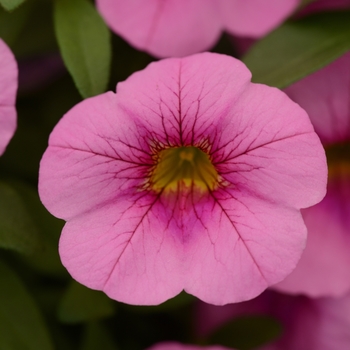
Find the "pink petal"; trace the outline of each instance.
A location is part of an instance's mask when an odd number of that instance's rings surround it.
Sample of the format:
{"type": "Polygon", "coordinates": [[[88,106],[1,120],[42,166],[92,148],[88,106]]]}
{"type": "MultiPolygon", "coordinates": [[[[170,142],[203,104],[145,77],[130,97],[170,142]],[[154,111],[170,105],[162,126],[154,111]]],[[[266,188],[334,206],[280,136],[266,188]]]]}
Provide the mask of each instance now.
{"type": "Polygon", "coordinates": [[[349,52],[329,65],[297,82],[286,89],[285,92],[303,108],[307,111],[318,135],[325,146],[332,143],[345,141],[350,139],[350,112],[349,108],[350,84],[350,52],[349,52]]]}
{"type": "MultiPolygon", "coordinates": [[[[134,198],[118,198],[111,204],[83,215],[67,223],[63,230],[60,241],[59,249],[62,262],[77,281],[93,289],[103,290],[109,297],[127,303],[149,305],[158,304],[176,295],[182,291],[184,282],[182,245],[176,234],[167,228],[167,221],[163,219],[165,212],[159,212],[152,207],[156,199],[146,197],[133,203],[134,198]]],[[[155,205],[159,208],[157,201],[155,205]]]]}
{"type": "Polygon", "coordinates": [[[222,123],[216,147],[221,152],[218,156],[214,153],[215,159],[214,163],[219,167],[226,180],[238,187],[240,191],[274,203],[286,204],[298,208],[308,207],[320,201],[325,196],[326,170],[324,151],[317,136],[314,132],[307,115],[300,107],[277,89],[257,84],[251,84],[240,97],[232,108],[226,120],[222,123]]]}
{"type": "Polygon", "coordinates": [[[15,59],[12,53],[5,43],[0,38],[0,155],[3,154],[8,143],[14,134],[16,127],[16,116],[15,101],[17,89],[17,81],[18,71],[15,59]]]}
{"type": "Polygon", "coordinates": [[[308,229],[308,239],[306,248],[297,267],[285,280],[273,287],[275,289],[295,294],[302,293],[312,297],[329,296],[337,297],[344,295],[350,291],[350,273],[349,269],[350,263],[350,238],[349,234],[350,222],[350,178],[342,179],[333,179],[328,186],[328,193],[322,202],[310,208],[306,209],[303,213],[304,219],[308,229]]]}
{"type": "Polygon", "coordinates": [[[272,312],[283,321],[285,330],[283,336],[274,343],[261,349],[262,350],[331,350],[335,349],[340,350],[348,350],[350,342],[350,296],[348,295],[344,298],[332,298],[310,299],[303,297],[289,297],[281,296],[273,306],[276,309],[272,312]],[[280,311],[287,302],[290,306],[288,313],[280,311]]]}
{"type": "Polygon", "coordinates": [[[257,315],[263,315],[272,317],[282,324],[283,330],[281,337],[264,346],[258,348],[261,350],[347,350],[350,343],[350,294],[343,298],[329,298],[311,299],[301,296],[295,297],[272,292],[273,291],[266,291],[255,299],[242,303],[228,305],[221,307],[206,304],[202,303],[198,303],[196,309],[197,328],[201,337],[207,337],[216,330],[221,327],[227,322],[238,317],[257,315]]]}
{"type": "Polygon", "coordinates": [[[266,34],[271,31],[283,22],[296,9],[301,0],[246,0],[220,0],[220,9],[225,29],[230,33],[234,35],[258,38],[266,34]]]}
{"type": "Polygon", "coordinates": [[[106,93],[86,100],[69,111],[61,120],[51,134],[49,142],[50,146],[44,155],[41,164],[39,189],[45,206],[57,216],[66,220],[79,215],[94,208],[100,207],[104,204],[114,201],[116,194],[125,186],[126,178],[131,188],[138,181],[132,179],[135,175],[134,169],[143,155],[141,151],[131,155],[126,143],[126,134],[132,143],[137,144],[137,135],[129,131],[131,121],[123,116],[123,112],[118,112],[116,95],[110,91],[106,93]],[[124,153],[128,154],[124,161],[124,153]],[[132,163],[136,158],[136,164],[132,163]]]}
{"type": "Polygon", "coordinates": [[[270,285],[283,278],[295,267],[304,248],[306,237],[306,230],[299,211],[270,203],[255,197],[245,191],[233,189],[213,193],[213,199],[206,204],[207,209],[195,207],[198,219],[189,224],[193,231],[193,237],[185,246],[185,256],[188,257],[187,280],[185,291],[196,296],[202,300],[212,304],[220,305],[254,298],[270,285]]]}
{"type": "Polygon", "coordinates": [[[319,312],[322,316],[320,324],[320,328],[318,333],[314,334],[316,345],[315,349],[320,350],[329,350],[333,349],[346,350],[349,348],[350,340],[350,295],[348,294],[343,298],[336,299],[328,298],[320,299],[319,312]]]}
{"type": "MultiPolygon", "coordinates": [[[[349,218],[350,214],[350,180],[348,170],[343,173],[338,172],[342,169],[336,163],[341,160],[331,157],[330,162],[331,173],[328,186],[328,193],[323,201],[314,207],[304,211],[304,217],[309,233],[309,238],[306,249],[295,271],[282,282],[274,287],[279,290],[292,293],[302,293],[312,296],[342,296],[350,290],[349,273],[348,268],[350,261],[349,253],[350,245],[350,238],[348,234],[350,226],[349,218]]],[[[288,88],[286,92],[296,101],[307,110],[317,132],[326,146],[330,146],[334,143],[349,142],[350,136],[349,100],[350,92],[350,52],[328,66],[307,77],[288,88]]]]}
{"type": "Polygon", "coordinates": [[[137,72],[130,76],[126,82],[117,85],[117,95],[120,99],[120,106],[126,113],[134,118],[140,118],[144,124],[145,131],[138,131],[143,134],[149,132],[162,143],[168,146],[177,145],[196,144],[213,134],[218,137],[216,129],[221,129],[222,120],[239,98],[240,94],[250,83],[251,74],[243,63],[228,56],[209,53],[203,53],[180,59],[169,59],[150,64],[145,70],[137,72]]]}
{"type": "Polygon", "coordinates": [[[103,17],[112,30],[123,37],[134,46],[140,50],[144,50],[158,57],[180,56],[184,56],[209,49],[217,40],[221,32],[221,25],[215,2],[211,0],[149,0],[146,2],[143,0],[97,0],[97,7],[103,17]]]}

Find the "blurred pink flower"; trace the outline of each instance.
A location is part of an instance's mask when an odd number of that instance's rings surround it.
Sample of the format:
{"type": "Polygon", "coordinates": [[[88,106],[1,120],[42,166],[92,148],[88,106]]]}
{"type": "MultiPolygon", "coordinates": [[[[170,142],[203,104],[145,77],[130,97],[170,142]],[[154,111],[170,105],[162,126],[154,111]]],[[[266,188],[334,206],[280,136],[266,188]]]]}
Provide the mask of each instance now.
{"type": "Polygon", "coordinates": [[[47,53],[21,59],[18,63],[19,67],[19,93],[32,94],[47,88],[47,86],[59,79],[66,71],[65,67],[60,55],[57,51],[56,53],[47,53]]]}
{"type": "Polygon", "coordinates": [[[279,338],[267,345],[256,348],[258,350],[348,350],[350,346],[350,294],[343,298],[329,298],[311,299],[305,296],[291,296],[267,290],[255,299],[241,303],[228,305],[220,307],[198,302],[196,310],[196,322],[197,332],[203,337],[207,337],[227,322],[236,318],[244,316],[267,316],[272,317],[281,323],[282,327],[282,334],[279,338]]]}
{"type": "Polygon", "coordinates": [[[294,11],[301,0],[175,0],[96,0],[98,9],[110,28],[138,49],[146,51],[157,57],[183,56],[210,49],[216,42],[224,30],[235,35],[258,38],[266,34],[276,27],[294,11]]]}
{"type": "Polygon", "coordinates": [[[155,345],[150,348],[146,349],[149,350],[233,350],[235,349],[230,349],[219,346],[211,346],[205,347],[194,345],[184,345],[180,343],[174,342],[163,342],[165,343],[160,343],[155,345]]]}
{"type": "Polygon", "coordinates": [[[15,132],[16,126],[16,114],[15,103],[18,81],[17,82],[18,71],[16,62],[13,54],[4,42],[0,38],[0,156],[4,153],[7,145],[15,132]]]}
{"type": "Polygon", "coordinates": [[[210,53],[204,53],[181,59],[169,59],[153,63],[117,86],[117,93],[108,92],[81,102],[65,115],[51,134],[48,147],[41,162],[39,188],[42,201],[53,214],[67,221],[62,233],[59,250],[63,263],[74,278],[91,288],[105,291],[113,299],[134,304],[159,304],[184,290],[210,303],[223,304],[253,298],[270,285],[282,280],[295,266],[305,245],[306,231],[299,209],[315,204],[324,197],[326,184],[326,162],[323,148],[305,112],[280,90],[250,82],[251,74],[241,62],[229,56],[210,53]]]}
{"type": "Polygon", "coordinates": [[[350,52],[326,67],[305,78],[286,89],[287,94],[307,111],[314,126],[326,150],[328,160],[329,172],[328,189],[327,194],[323,201],[315,206],[303,211],[303,216],[309,232],[306,249],[296,269],[283,282],[275,287],[279,290],[292,293],[303,293],[313,297],[324,296],[340,296],[350,292],[350,152],[350,52]]]}

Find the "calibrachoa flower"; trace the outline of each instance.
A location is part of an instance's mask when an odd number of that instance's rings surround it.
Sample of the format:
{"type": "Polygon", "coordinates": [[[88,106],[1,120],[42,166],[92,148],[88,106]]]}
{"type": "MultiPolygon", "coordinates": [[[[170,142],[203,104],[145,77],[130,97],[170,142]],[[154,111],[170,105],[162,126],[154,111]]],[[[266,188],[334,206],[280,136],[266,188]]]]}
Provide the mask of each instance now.
{"type": "Polygon", "coordinates": [[[296,9],[301,0],[175,0],[96,0],[98,9],[110,28],[140,50],[144,50],[158,57],[183,56],[206,50],[214,46],[219,37],[224,30],[232,34],[257,38],[264,35],[276,27],[296,9]]]}
{"type": "Polygon", "coordinates": [[[184,290],[210,303],[221,304],[249,299],[262,292],[266,287],[283,279],[295,266],[305,245],[306,231],[299,209],[315,204],[324,196],[326,184],[326,164],[324,151],[306,113],[279,90],[250,82],[251,74],[240,61],[225,55],[205,53],[181,59],[169,59],[150,64],[145,70],[136,73],[117,86],[117,93],[109,92],[83,101],[66,114],[51,134],[48,147],[41,162],[39,189],[42,201],[53,214],[67,221],[62,233],[59,249],[62,261],[73,277],[88,287],[105,291],[112,299],[134,304],[158,304],[184,290]]]}
{"type": "Polygon", "coordinates": [[[303,216],[307,226],[309,235],[305,251],[297,267],[289,277],[276,287],[280,290],[295,293],[303,293],[313,296],[339,296],[350,292],[350,219],[350,81],[350,52],[331,64],[298,82],[286,89],[287,94],[307,111],[314,126],[326,150],[328,160],[329,172],[328,191],[323,201],[317,205],[303,211],[303,216]]]}
{"type": "Polygon", "coordinates": [[[180,343],[174,342],[163,342],[165,343],[160,343],[155,345],[150,348],[146,349],[149,350],[233,350],[235,349],[230,349],[219,346],[214,346],[204,347],[192,345],[184,345],[180,343]]]}
{"type": "Polygon", "coordinates": [[[12,53],[5,43],[0,38],[0,156],[4,153],[7,145],[14,133],[16,128],[16,114],[15,103],[17,88],[17,81],[18,71],[15,59],[12,53]]]}
{"type": "Polygon", "coordinates": [[[206,337],[229,321],[238,318],[246,316],[269,316],[280,322],[282,329],[282,335],[268,344],[256,349],[264,350],[348,350],[350,343],[350,294],[343,298],[326,298],[312,299],[305,296],[292,296],[267,290],[255,299],[246,302],[219,307],[198,302],[196,312],[196,320],[197,331],[202,337],[206,337]]]}

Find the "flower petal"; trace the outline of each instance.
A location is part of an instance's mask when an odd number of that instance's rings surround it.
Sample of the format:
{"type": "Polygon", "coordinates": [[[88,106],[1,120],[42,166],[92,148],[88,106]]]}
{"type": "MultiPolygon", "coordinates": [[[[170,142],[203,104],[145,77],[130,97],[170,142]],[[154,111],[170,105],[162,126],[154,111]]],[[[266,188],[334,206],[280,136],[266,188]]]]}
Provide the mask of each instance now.
{"type": "Polygon", "coordinates": [[[160,207],[156,199],[145,196],[133,202],[133,198],[117,200],[112,204],[82,215],[68,222],[63,230],[60,241],[59,249],[62,262],[76,280],[93,289],[103,290],[111,298],[127,303],[149,305],[158,304],[180,293],[183,288],[183,276],[182,247],[181,242],[167,226],[169,221],[164,220],[164,208],[160,207]]]}
{"type": "Polygon", "coordinates": [[[192,237],[185,246],[185,257],[188,264],[185,291],[192,294],[209,303],[219,305],[251,299],[259,294],[270,285],[280,280],[292,270],[298,262],[306,240],[306,229],[299,211],[279,205],[273,205],[259,198],[254,198],[248,193],[233,189],[226,189],[212,193],[212,201],[206,200],[204,208],[197,205],[195,210],[197,219],[190,224],[193,232],[192,237]]]}
{"type": "Polygon", "coordinates": [[[327,166],[323,148],[304,110],[294,103],[283,93],[278,90],[262,85],[252,84],[234,105],[224,122],[222,121],[221,132],[213,146],[214,163],[225,180],[252,195],[276,203],[281,203],[301,208],[310,206],[320,201],[325,196],[327,166]]]}
{"type": "Polygon", "coordinates": [[[12,137],[16,128],[16,114],[15,103],[17,88],[17,84],[18,68],[14,56],[5,43],[0,38],[0,156],[4,153],[6,147],[9,141],[12,137]]]}
{"type": "Polygon", "coordinates": [[[299,0],[286,0],[282,1],[278,0],[247,0],[243,1],[239,0],[220,0],[221,10],[224,25],[227,31],[235,35],[258,38],[265,35],[276,27],[281,23],[296,9],[300,2],[299,0]]]}
{"type": "Polygon", "coordinates": [[[303,108],[307,111],[317,133],[325,146],[335,142],[341,142],[350,139],[349,97],[350,93],[350,51],[329,65],[297,82],[284,90],[286,93],[303,108]]]}
{"type": "Polygon", "coordinates": [[[55,215],[66,220],[85,212],[98,208],[102,205],[115,202],[116,199],[123,196],[123,190],[132,188],[136,191],[145,176],[145,171],[149,168],[150,157],[145,150],[149,147],[134,129],[136,128],[134,120],[119,109],[117,103],[118,99],[114,93],[109,92],[104,94],[85,100],[69,111],[56,126],[50,137],[49,147],[42,157],[39,175],[39,190],[41,199],[47,208],[55,215]]]}
{"type": "Polygon", "coordinates": [[[221,32],[221,25],[215,2],[211,0],[148,0],[145,4],[145,0],[97,0],[97,6],[99,11],[113,31],[120,35],[137,48],[148,52],[158,57],[180,56],[184,56],[209,49],[217,40],[221,32]]]}
{"type": "Polygon", "coordinates": [[[117,94],[120,98],[120,107],[130,116],[140,119],[144,125],[145,133],[150,134],[160,142],[166,146],[194,145],[216,133],[216,126],[221,124],[221,119],[226,116],[239,97],[242,92],[250,82],[251,74],[243,63],[228,56],[211,53],[203,53],[180,59],[168,59],[153,63],[140,72],[136,72],[125,81],[117,85],[117,94]]]}
{"type": "Polygon", "coordinates": [[[322,202],[303,211],[303,216],[308,229],[308,239],[306,248],[295,270],[283,281],[272,288],[285,292],[296,294],[305,294],[312,297],[330,296],[337,297],[344,295],[350,291],[350,272],[348,267],[350,266],[350,238],[349,234],[350,222],[350,178],[342,179],[337,178],[330,181],[327,194],[322,202]]]}
{"type": "Polygon", "coordinates": [[[340,350],[348,350],[350,342],[350,296],[348,295],[344,298],[329,298],[309,299],[305,297],[289,297],[285,295],[276,295],[276,302],[272,304],[271,312],[283,321],[285,330],[281,338],[272,344],[262,348],[261,350],[331,350],[335,349],[340,350]],[[294,305],[288,310],[282,310],[286,304],[294,305]]]}
{"type": "Polygon", "coordinates": [[[322,316],[320,324],[320,328],[318,332],[313,332],[315,338],[314,340],[316,343],[315,350],[328,350],[332,349],[347,350],[350,343],[350,295],[348,294],[343,298],[324,298],[320,300],[319,312],[322,316]]]}
{"type": "Polygon", "coordinates": [[[262,350],[347,350],[350,343],[350,294],[343,298],[326,298],[312,299],[302,296],[290,296],[274,292],[268,290],[254,299],[243,303],[227,305],[223,307],[219,307],[198,302],[196,311],[198,330],[202,337],[211,333],[230,320],[249,315],[264,315],[273,317],[283,324],[283,333],[278,339],[267,345],[258,348],[262,350]]]}

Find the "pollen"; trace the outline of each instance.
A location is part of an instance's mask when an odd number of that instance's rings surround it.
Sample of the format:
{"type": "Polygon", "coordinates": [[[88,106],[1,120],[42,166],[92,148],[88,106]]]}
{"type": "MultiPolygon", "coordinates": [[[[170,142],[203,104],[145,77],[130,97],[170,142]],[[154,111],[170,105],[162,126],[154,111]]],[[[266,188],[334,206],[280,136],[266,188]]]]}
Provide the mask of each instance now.
{"type": "Polygon", "coordinates": [[[164,191],[176,191],[184,186],[194,188],[204,192],[205,191],[211,191],[216,188],[218,181],[218,173],[211,161],[209,155],[197,147],[191,146],[185,147],[176,147],[164,149],[158,152],[155,158],[155,166],[151,174],[150,180],[151,188],[157,192],[164,191]]]}

